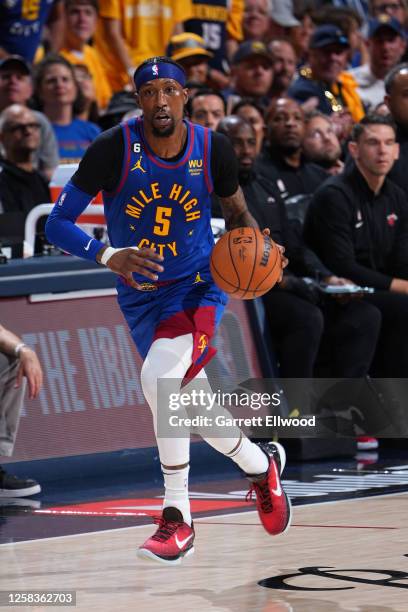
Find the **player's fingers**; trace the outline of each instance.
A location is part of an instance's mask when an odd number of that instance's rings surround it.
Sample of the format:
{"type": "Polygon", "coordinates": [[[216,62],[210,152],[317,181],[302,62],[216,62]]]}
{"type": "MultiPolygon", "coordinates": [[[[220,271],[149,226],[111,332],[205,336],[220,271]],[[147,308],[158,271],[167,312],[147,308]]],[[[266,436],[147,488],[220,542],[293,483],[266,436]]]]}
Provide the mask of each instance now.
{"type": "Polygon", "coordinates": [[[137,273],[153,281],[158,281],[158,275],[154,271],[149,269],[146,265],[147,261],[143,261],[143,265],[134,265],[128,266],[125,275],[127,279],[132,281],[131,283],[133,287],[138,288],[137,280],[136,282],[133,277],[133,273],[137,273]]]}
{"type": "Polygon", "coordinates": [[[154,260],[159,261],[163,261],[164,259],[162,255],[161,255],[151,248],[143,247],[143,248],[136,250],[137,249],[131,251],[130,256],[132,257],[137,256],[135,257],[140,257],[154,260]]]}
{"type": "Polygon", "coordinates": [[[121,276],[126,279],[127,283],[132,287],[136,289],[140,289],[140,285],[134,280],[132,271],[127,273],[122,273],[121,276]]]}
{"type": "Polygon", "coordinates": [[[281,254],[282,269],[286,268],[289,263],[289,262],[288,258],[282,255],[281,254]]]}
{"type": "Polygon", "coordinates": [[[163,266],[159,264],[148,259],[143,258],[139,258],[136,260],[134,260],[134,264],[132,261],[132,265],[137,265],[140,268],[148,268],[152,270],[154,270],[158,272],[162,272],[164,270],[163,266]]]}
{"type": "Polygon", "coordinates": [[[130,253],[129,254],[126,260],[127,268],[129,264],[129,266],[132,271],[138,271],[135,266],[144,267],[149,268],[158,272],[162,272],[164,270],[163,266],[157,263],[163,261],[163,257],[154,252],[152,249],[141,249],[130,253]]]}

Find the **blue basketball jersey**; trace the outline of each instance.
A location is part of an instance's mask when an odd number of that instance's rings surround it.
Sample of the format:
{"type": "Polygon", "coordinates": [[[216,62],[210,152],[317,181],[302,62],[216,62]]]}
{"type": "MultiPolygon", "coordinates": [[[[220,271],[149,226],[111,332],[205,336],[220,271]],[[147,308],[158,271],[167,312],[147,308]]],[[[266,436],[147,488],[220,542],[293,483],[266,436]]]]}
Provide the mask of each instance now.
{"type": "Polygon", "coordinates": [[[14,0],[8,1],[6,0],[0,3],[0,45],[4,48],[11,54],[17,54],[23,56],[27,61],[32,62],[41,40],[42,29],[47,19],[54,0],[14,0]]]}
{"type": "MultiPolygon", "coordinates": [[[[193,271],[208,267],[209,258],[214,242],[211,226],[211,204],[210,195],[213,190],[210,165],[211,155],[211,137],[208,129],[186,121],[187,131],[187,141],[184,155],[176,161],[167,161],[155,155],[145,139],[142,120],[138,118],[122,124],[125,147],[121,178],[114,193],[103,193],[105,211],[111,245],[116,248],[132,246],[153,248],[164,257],[163,265],[164,271],[159,274],[159,281],[183,278],[193,271]]],[[[133,274],[138,282],[146,281],[145,277],[133,274]]]]}

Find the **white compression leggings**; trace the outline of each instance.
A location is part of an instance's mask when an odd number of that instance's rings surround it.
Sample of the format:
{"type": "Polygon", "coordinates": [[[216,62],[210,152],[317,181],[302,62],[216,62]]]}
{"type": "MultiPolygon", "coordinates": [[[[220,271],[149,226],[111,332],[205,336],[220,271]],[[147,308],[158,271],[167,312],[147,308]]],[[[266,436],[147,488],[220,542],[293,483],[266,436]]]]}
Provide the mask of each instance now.
{"type": "MultiPolygon", "coordinates": [[[[172,339],[161,338],[154,341],[145,359],[141,372],[141,381],[143,392],[152,412],[154,425],[161,464],[169,467],[188,464],[190,455],[190,443],[189,430],[177,427],[180,437],[169,438],[157,437],[157,421],[159,412],[157,383],[158,379],[166,378],[181,382],[192,363],[193,339],[192,334],[186,334],[172,339]]],[[[223,454],[227,455],[237,447],[241,436],[239,429],[233,433],[233,437],[226,438],[202,436],[211,446],[223,454]]],[[[200,379],[200,388],[206,392],[213,393],[203,369],[194,380],[200,379]]],[[[180,391],[180,383],[175,391],[180,391]]],[[[222,408],[218,410],[225,412],[222,408]]]]}

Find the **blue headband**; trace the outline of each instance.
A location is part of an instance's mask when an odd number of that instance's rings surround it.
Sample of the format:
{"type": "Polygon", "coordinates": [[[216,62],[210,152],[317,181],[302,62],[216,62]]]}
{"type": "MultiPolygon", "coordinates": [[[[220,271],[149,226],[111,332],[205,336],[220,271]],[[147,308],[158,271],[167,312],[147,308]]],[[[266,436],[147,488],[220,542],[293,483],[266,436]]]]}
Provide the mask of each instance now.
{"type": "Polygon", "coordinates": [[[162,62],[158,59],[157,63],[149,64],[145,65],[140,71],[136,71],[134,78],[137,91],[142,85],[149,81],[160,78],[166,78],[173,79],[179,83],[184,89],[186,81],[186,76],[183,70],[175,64],[166,62],[162,62]]]}

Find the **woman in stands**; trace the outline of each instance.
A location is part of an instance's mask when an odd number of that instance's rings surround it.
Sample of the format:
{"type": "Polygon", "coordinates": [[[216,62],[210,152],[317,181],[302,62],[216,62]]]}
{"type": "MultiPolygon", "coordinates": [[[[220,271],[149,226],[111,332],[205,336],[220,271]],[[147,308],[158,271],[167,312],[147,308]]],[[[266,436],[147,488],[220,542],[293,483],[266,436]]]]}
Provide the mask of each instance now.
{"type": "Polygon", "coordinates": [[[61,162],[74,162],[80,160],[90,144],[100,132],[100,128],[95,123],[77,118],[82,109],[82,95],[76,79],[73,67],[65,58],[57,55],[49,55],[38,65],[35,78],[35,94],[39,107],[51,122],[57,138],[61,162]]]}

